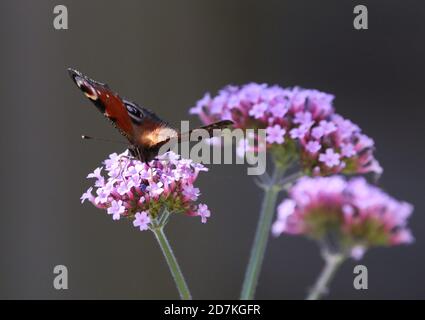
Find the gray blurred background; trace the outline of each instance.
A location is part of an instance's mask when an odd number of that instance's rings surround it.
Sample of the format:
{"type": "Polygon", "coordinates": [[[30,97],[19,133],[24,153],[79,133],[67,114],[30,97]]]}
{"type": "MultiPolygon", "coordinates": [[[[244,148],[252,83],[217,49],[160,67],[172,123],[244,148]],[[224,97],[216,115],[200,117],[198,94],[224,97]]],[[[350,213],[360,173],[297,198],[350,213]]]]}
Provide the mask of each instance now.
{"type": "MultiPolygon", "coordinates": [[[[90,184],[84,177],[110,153],[123,150],[119,144],[80,141],[82,133],[118,140],[119,135],[78,91],[65,72],[69,66],[79,69],[95,79],[106,82],[123,96],[149,107],[174,125],[183,119],[192,119],[192,126],[199,124],[198,118],[188,116],[188,109],[207,91],[213,92],[227,84],[241,84],[252,81],[289,86],[297,85],[334,93],[337,111],[359,124],[376,142],[378,158],[386,170],[380,183],[390,194],[416,205],[410,223],[417,241],[414,245],[369,251],[362,263],[369,268],[369,290],[357,292],[352,286],[354,261],[347,262],[337,275],[328,298],[370,299],[425,298],[424,154],[425,8],[422,1],[308,1],[292,0],[270,1],[157,1],[42,1],[4,0],[0,2],[1,62],[1,144],[0,277],[0,298],[49,299],[125,299],[172,299],[178,296],[164,260],[151,233],[140,232],[126,221],[115,222],[103,212],[88,204],[81,205],[79,198],[90,184]],[[353,9],[356,4],[366,4],[369,10],[369,31],[356,31],[353,27],[353,9]],[[65,264],[69,270],[69,290],[57,291],[53,288],[53,266],[65,264]],[[53,6],[65,4],[69,12],[69,30],[53,29],[53,6]]],[[[199,179],[203,202],[209,205],[213,215],[208,224],[201,226],[200,219],[181,216],[171,220],[167,232],[195,298],[229,299],[238,297],[255,228],[262,194],[241,165],[210,166],[211,171],[199,179]]],[[[282,237],[270,241],[257,295],[261,299],[302,299],[318,274],[323,262],[314,243],[299,237],[282,237]]]]}

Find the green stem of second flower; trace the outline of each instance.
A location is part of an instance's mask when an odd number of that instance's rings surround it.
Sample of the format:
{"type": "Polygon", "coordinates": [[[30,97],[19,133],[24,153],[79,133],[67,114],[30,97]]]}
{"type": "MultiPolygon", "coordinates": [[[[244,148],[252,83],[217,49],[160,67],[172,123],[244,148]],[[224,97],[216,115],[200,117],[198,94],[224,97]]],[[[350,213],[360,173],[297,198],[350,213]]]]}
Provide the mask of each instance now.
{"type": "Polygon", "coordinates": [[[190,292],[176,258],[168,241],[163,230],[163,226],[159,226],[161,227],[153,228],[152,230],[161,248],[170,270],[182,300],[188,300],[192,299],[190,292]]]}
{"type": "Polygon", "coordinates": [[[257,227],[253,246],[251,252],[250,258],[246,272],[241,295],[241,300],[246,300],[253,299],[258,281],[259,276],[264,258],[273,218],[276,204],[277,197],[282,187],[278,185],[286,169],[284,166],[276,166],[269,185],[265,186],[265,191],[260,216],[257,227]]]}
{"type": "Polygon", "coordinates": [[[342,264],[345,259],[344,255],[339,253],[335,253],[331,254],[331,253],[326,252],[323,254],[325,262],[325,265],[315,284],[307,298],[307,300],[316,300],[320,299],[322,295],[326,293],[329,285],[335,274],[340,265],[342,264]]]}

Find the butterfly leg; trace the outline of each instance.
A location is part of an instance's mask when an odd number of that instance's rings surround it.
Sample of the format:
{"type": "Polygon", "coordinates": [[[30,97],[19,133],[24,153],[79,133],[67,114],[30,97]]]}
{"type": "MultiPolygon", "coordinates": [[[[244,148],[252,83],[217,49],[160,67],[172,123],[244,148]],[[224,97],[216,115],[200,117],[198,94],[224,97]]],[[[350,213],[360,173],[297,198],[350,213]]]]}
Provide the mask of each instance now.
{"type": "Polygon", "coordinates": [[[146,162],[146,160],[143,154],[140,149],[136,146],[132,145],[130,145],[128,149],[131,155],[138,160],[142,162],[146,162]]]}

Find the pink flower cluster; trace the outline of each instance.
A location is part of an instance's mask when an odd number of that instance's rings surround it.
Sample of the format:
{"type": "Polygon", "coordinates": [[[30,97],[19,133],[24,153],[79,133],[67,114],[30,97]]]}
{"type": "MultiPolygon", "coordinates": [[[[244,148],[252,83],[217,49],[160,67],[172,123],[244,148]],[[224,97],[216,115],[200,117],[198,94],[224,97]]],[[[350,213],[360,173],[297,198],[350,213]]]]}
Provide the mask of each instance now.
{"type": "MultiPolygon", "coordinates": [[[[190,110],[190,114],[197,114],[204,123],[228,119],[234,121],[234,127],[244,129],[266,129],[266,148],[286,152],[294,150],[293,145],[298,146],[297,153],[301,165],[305,173],[315,175],[328,175],[338,173],[345,173],[349,174],[374,172],[381,175],[382,169],[373,155],[374,143],[372,139],[362,133],[357,125],[335,113],[332,103],[334,99],[333,95],[314,90],[296,88],[284,88],[262,84],[251,83],[240,87],[234,86],[228,86],[219,91],[218,95],[212,98],[208,93],[190,110]]],[[[242,155],[247,149],[247,141],[240,141],[239,147],[245,149],[237,152],[242,155]]]]}
{"type": "Polygon", "coordinates": [[[413,242],[413,237],[407,226],[407,220],[413,210],[412,205],[396,200],[378,188],[367,183],[363,177],[356,177],[348,180],[341,176],[333,176],[331,177],[303,177],[289,191],[289,198],[283,201],[278,207],[278,216],[272,227],[272,233],[277,236],[283,233],[294,234],[303,234],[315,239],[323,240],[329,235],[337,236],[340,245],[357,257],[369,246],[406,244],[413,242]]]}
{"type": "Polygon", "coordinates": [[[183,213],[193,216],[200,216],[204,224],[210,216],[210,212],[206,204],[195,204],[200,194],[200,190],[193,186],[199,172],[209,170],[202,165],[186,159],[180,159],[179,155],[169,152],[159,158],[147,163],[143,163],[131,157],[127,151],[119,155],[115,153],[110,155],[108,159],[104,161],[104,166],[97,168],[86,177],[95,179],[94,187],[90,187],[81,197],[81,202],[88,200],[97,207],[105,210],[116,220],[125,217],[133,219],[133,225],[141,230],[147,230],[163,210],[173,213],[183,213]]]}

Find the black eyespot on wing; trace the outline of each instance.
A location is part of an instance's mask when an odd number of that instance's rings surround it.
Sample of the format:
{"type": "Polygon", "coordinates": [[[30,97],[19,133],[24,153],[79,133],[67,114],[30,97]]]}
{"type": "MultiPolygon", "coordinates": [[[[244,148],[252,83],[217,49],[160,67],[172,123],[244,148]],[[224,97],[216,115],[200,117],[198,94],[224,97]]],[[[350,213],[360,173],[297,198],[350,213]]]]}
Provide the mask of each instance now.
{"type": "Polygon", "coordinates": [[[144,115],[142,110],[138,106],[131,102],[124,100],[124,104],[127,110],[127,112],[131,119],[133,123],[138,124],[139,124],[143,121],[144,115]]]}
{"type": "Polygon", "coordinates": [[[122,99],[123,102],[126,108],[132,122],[137,125],[142,123],[144,120],[149,119],[150,122],[155,122],[158,126],[169,127],[169,124],[165,121],[158,117],[155,113],[150,110],[146,108],[142,107],[135,103],[127,100],[126,99],[122,99]]]}

